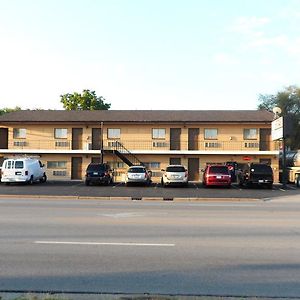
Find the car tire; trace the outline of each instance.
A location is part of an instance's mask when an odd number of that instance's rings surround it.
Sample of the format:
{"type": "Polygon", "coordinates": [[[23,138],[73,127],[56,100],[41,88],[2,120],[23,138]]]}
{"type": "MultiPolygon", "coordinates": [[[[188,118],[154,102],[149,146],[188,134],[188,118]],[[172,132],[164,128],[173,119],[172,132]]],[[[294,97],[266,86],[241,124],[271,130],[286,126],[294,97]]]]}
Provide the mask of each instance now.
{"type": "Polygon", "coordinates": [[[47,181],[47,177],[46,174],[43,174],[42,178],[40,179],[40,183],[45,183],[47,181]]]}
{"type": "Polygon", "coordinates": [[[90,183],[87,179],[85,182],[86,187],[87,186],[91,185],[90,184],[90,183]]]}
{"type": "Polygon", "coordinates": [[[33,176],[31,176],[28,182],[29,185],[32,185],[34,181],[33,180],[33,176]]]}

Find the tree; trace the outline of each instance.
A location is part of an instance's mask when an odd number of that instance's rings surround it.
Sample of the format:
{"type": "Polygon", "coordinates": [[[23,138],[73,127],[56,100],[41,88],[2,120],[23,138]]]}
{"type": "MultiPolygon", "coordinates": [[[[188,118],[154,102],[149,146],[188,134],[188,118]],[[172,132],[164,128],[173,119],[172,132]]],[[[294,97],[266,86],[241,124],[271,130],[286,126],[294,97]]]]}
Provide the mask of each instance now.
{"type": "Polygon", "coordinates": [[[300,149],[300,88],[296,86],[290,86],[281,91],[277,92],[277,94],[273,95],[259,95],[259,102],[258,109],[262,110],[263,109],[270,111],[276,106],[281,108],[283,116],[288,117],[291,121],[291,126],[293,129],[290,134],[287,140],[287,145],[293,150],[300,149]]]}
{"type": "Polygon", "coordinates": [[[102,96],[98,97],[94,91],[87,90],[83,90],[82,94],[75,92],[72,94],[68,93],[60,96],[61,98],[60,102],[64,104],[63,105],[64,109],[69,110],[107,110],[109,109],[111,105],[110,103],[106,103],[104,102],[105,100],[102,96]]]}
{"type": "Polygon", "coordinates": [[[3,114],[15,111],[21,110],[21,108],[17,106],[14,108],[6,108],[0,109],[0,115],[4,115],[3,114]]]}

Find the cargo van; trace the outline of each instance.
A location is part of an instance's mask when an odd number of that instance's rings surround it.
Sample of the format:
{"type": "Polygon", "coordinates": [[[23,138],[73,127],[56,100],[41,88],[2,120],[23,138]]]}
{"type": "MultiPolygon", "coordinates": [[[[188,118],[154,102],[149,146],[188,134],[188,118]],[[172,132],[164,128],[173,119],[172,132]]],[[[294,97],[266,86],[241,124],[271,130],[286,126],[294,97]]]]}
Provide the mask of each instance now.
{"type": "Polygon", "coordinates": [[[3,162],[1,171],[2,175],[1,178],[1,182],[8,184],[13,183],[27,183],[31,184],[34,182],[46,182],[47,179],[43,164],[37,159],[31,158],[19,158],[17,159],[7,159],[3,162]]]}

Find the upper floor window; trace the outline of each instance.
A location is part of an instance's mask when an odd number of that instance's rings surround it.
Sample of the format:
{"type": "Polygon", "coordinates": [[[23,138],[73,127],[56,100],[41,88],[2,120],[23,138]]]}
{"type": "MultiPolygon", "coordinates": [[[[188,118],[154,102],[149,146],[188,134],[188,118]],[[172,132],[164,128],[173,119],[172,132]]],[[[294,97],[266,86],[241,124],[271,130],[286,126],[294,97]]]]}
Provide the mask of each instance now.
{"type": "Polygon", "coordinates": [[[120,139],[121,132],[120,128],[108,128],[107,133],[107,138],[110,139],[120,139]]]}
{"type": "Polygon", "coordinates": [[[204,138],[207,139],[217,139],[218,135],[218,129],[214,128],[208,128],[204,129],[204,138]]]}
{"type": "Polygon", "coordinates": [[[57,139],[66,139],[68,135],[68,130],[65,128],[55,128],[54,131],[54,137],[57,139]]]}
{"type": "Polygon", "coordinates": [[[13,131],[13,138],[18,139],[25,139],[26,137],[26,129],[24,128],[14,128],[13,131]]]}
{"type": "Polygon", "coordinates": [[[255,128],[250,128],[248,129],[244,129],[244,140],[250,140],[257,139],[257,129],[255,128]]]}
{"type": "Polygon", "coordinates": [[[152,139],[165,139],[166,137],[166,129],[164,128],[153,128],[152,131],[152,139]]]}

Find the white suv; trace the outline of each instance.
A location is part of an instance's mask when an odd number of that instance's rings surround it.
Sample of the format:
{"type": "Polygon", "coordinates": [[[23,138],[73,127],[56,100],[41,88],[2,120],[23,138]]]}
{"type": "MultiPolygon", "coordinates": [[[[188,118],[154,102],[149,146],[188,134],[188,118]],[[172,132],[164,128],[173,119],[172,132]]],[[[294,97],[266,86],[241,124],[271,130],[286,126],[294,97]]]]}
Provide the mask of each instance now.
{"type": "Polygon", "coordinates": [[[169,165],[165,170],[163,169],[160,171],[164,172],[162,176],[161,181],[162,186],[171,185],[171,184],[176,185],[182,185],[187,186],[188,184],[188,172],[186,168],[182,165],[169,165]]]}

